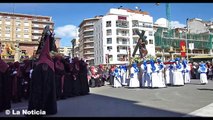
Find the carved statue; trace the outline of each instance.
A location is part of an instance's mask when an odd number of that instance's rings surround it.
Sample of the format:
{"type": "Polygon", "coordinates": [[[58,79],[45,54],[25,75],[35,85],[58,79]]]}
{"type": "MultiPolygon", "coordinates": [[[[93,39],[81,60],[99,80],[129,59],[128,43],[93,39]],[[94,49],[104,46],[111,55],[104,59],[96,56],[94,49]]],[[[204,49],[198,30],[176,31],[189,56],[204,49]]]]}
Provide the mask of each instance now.
{"type": "Polygon", "coordinates": [[[132,55],[134,57],[138,49],[139,49],[140,57],[143,58],[147,55],[148,51],[147,52],[146,46],[148,43],[147,39],[146,41],[146,36],[144,36],[145,31],[143,30],[142,30],[141,34],[137,28],[136,32],[139,36],[139,38],[135,48],[132,55]]]}
{"type": "Polygon", "coordinates": [[[50,28],[48,24],[47,26],[45,26],[44,30],[43,30],[41,39],[40,40],[38,48],[36,52],[36,54],[40,54],[41,51],[44,45],[46,38],[47,37],[49,37],[50,41],[49,45],[50,43],[49,47],[50,46],[49,50],[50,48],[50,51],[58,52],[56,47],[55,42],[54,33],[50,31],[50,28]]]}

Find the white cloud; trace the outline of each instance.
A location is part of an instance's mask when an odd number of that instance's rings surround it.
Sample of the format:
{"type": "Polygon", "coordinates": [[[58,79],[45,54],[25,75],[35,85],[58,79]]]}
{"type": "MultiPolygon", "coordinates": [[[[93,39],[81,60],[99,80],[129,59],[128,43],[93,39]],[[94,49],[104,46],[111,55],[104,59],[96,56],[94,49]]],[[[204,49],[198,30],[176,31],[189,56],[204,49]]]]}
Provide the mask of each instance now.
{"type": "Polygon", "coordinates": [[[64,37],[72,39],[72,38],[76,38],[77,36],[78,27],[73,25],[64,25],[66,26],[57,27],[55,30],[55,34],[58,38],[59,37],[63,38],[64,37]]]}
{"type": "Polygon", "coordinates": [[[164,18],[160,18],[156,20],[155,24],[157,24],[163,27],[166,27],[167,25],[167,20],[164,18]]]}
{"type": "MultiPolygon", "coordinates": [[[[163,27],[167,27],[167,19],[165,18],[160,18],[156,20],[155,24],[157,24],[163,27]]],[[[186,26],[185,24],[182,24],[178,21],[171,21],[170,24],[171,24],[171,28],[182,28],[186,26]]]]}
{"type": "Polygon", "coordinates": [[[178,21],[171,21],[171,27],[174,28],[182,28],[186,26],[185,24],[182,24],[178,21]]]}

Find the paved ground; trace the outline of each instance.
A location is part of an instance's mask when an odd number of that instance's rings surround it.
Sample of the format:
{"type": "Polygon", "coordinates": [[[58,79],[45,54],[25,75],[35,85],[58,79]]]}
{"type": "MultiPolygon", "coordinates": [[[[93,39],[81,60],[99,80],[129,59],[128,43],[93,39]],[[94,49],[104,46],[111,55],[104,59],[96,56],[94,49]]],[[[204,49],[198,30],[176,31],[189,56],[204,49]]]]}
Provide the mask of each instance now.
{"type": "MultiPolygon", "coordinates": [[[[193,116],[208,117],[213,117],[213,81],[209,79],[209,83],[206,85],[200,85],[200,80],[192,80],[191,84],[186,84],[185,86],[175,87],[170,86],[166,88],[155,89],[139,88],[134,89],[130,89],[126,87],[120,88],[113,88],[108,85],[103,87],[95,88],[90,88],[90,95],[74,97],[69,99],[61,100],[57,102],[58,106],[58,113],[48,117],[189,117],[193,116]]],[[[21,110],[27,108],[27,102],[17,104],[13,104],[13,110],[21,110]]],[[[3,111],[0,115],[3,117],[8,116],[3,111]]],[[[19,117],[22,115],[8,115],[14,117],[19,117]]]]}

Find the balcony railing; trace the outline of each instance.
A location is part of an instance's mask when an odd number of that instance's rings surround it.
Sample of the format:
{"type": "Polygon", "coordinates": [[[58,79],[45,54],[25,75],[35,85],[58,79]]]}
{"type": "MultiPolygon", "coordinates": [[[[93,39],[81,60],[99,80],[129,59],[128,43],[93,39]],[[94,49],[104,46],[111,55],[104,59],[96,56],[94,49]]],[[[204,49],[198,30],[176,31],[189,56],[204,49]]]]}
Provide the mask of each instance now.
{"type": "Polygon", "coordinates": [[[84,46],[84,49],[93,48],[95,47],[91,45],[90,46],[88,45],[89,46],[84,46]]]}

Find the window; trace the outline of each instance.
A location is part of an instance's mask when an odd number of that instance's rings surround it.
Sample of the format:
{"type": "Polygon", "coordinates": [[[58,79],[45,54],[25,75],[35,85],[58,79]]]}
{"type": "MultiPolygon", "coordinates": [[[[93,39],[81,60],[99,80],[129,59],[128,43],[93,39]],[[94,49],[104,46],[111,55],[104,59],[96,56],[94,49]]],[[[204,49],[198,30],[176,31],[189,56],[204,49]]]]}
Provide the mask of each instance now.
{"type": "Polygon", "coordinates": [[[110,51],[112,50],[112,46],[107,46],[107,50],[110,51]]]}
{"type": "Polygon", "coordinates": [[[127,39],[123,38],[122,40],[122,44],[127,44],[127,39]]]}
{"type": "Polygon", "coordinates": [[[111,27],[111,21],[106,21],[106,27],[111,27]]]}
{"type": "Polygon", "coordinates": [[[128,21],[124,21],[118,20],[120,21],[116,21],[116,27],[128,28],[129,26],[129,22],[128,21]]]}
{"type": "Polygon", "coordinates": [[[29,38],[29,35],[24,35],[24,38],[29,38]]]}
{"type": "Polygon", "coordinates": [[[5,27],[6,30],[10,30],[10,27],[5,27]]]}
{"type": "Polygon", "coordinates": [[[133,20],[132,23],[132,27],[139,27],[139,24],[137,20],[133,20]]]}
{"type": "Polygon", "coordinates": [[[16,26],[16,31],[21,31],[21,28],[17,27],[16,26]]]}
{"type": "Polygon", "coordinates": [[[107,44],[112,44],[112,38],[107,38],[107,44]]]}
{"type": "Polygon", "coordinates": [[[26,54],[26,50],[21,50],[22,52],[22,54],[26,54]]]}
{"type": "Polygon", "coordinates": [[[112,30],[110,29],[108,30],[107,31],[107,35],[112,35],[112,30]]]}
{"type": "Polygon", "coordinates": [[[153,36],[153,35],[152,31],[149,31],[149,36],[153,36]]]}
{"type": "Polygon", "coordinates": [[[20,38],[22,36],[20,35],[16,35],[17,38],[20,38]]]}
{"type": "Polygon", "coordinates": [[[37,24],[32,25],[35,27],[39,27],[39,25],[37,24]]]}
{"type": "Polygon", "coordinates": [[[153,44],[153,40],[151,39],[149,39],[149,44],[153,44]]]}
{"type": "Polygon", "coordinates": [[[16,25],[19,26],[21,25],[20,21],[16,21],[16,25]]]}
{"type": "Polygon", "coordinates": [[[10,37],[10,34],[5,34],[5,37],[10,37]]]}
{"type": "Polygon", "coordinates": [[[29,23],[24,23],[24,26],[29,26],[29,23]]]}
{"type": "Polygon", "coordinates": [[[138,38],[133,38],[133,44],[137,44],[138,38]]]}
{"type": "Polygon", "coordinates": [[[131,30],[133,31],[133,35],[137,35],[136,29],[131,30]]]}

